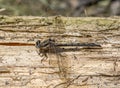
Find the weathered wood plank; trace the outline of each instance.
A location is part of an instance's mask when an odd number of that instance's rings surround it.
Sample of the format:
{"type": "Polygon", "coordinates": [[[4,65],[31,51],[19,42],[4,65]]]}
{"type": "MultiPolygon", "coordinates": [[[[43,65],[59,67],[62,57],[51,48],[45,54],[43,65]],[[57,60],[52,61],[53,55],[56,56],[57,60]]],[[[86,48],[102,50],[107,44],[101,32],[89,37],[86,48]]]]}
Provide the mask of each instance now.
{"type": "Polygon", "coordinates": [[[65,87],[72,88],[119,88],[120,84],[119,77],[120,79],[120,52],[120,22],[119,17],[103,18],[90,18],[92,17],[83,18],[57,17],[47,17],[49,18],[41,17],[12,17],[0,16],[0,23],[0,87],[2,88],[6,87],[17,88],[67,88],[65,87]],[[77,50],[72,50],[68,48],[61,53],[61,57],[53,53],[48,55],[50,57],[41,63],[42,57],[38,56],[37,50],[34,45],[38,39],[43,39],[51,38],[55,39],[57,43],[64,43],[79,42],[83,43],[86,42],[90,42],[100,44],[103,48],[89,49],[82,48],[77,47],[77,50]],[[62,60],[59,67],[58,63],[58,59],[62,60]],[[61,68],[61,73],[60,71],[61,68]]]}

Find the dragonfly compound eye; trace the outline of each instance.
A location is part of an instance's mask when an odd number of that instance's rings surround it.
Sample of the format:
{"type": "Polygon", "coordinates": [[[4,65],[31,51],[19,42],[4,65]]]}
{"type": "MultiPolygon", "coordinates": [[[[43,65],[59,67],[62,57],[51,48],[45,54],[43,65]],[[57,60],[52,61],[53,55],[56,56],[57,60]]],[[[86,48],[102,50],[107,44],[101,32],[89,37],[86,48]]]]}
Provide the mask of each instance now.
{"type": "Polygon", "coordinates": [[[41,46],[41,41],[39,40],[37,40],[35,46],[36,48],[40,48],[41,46]]]}

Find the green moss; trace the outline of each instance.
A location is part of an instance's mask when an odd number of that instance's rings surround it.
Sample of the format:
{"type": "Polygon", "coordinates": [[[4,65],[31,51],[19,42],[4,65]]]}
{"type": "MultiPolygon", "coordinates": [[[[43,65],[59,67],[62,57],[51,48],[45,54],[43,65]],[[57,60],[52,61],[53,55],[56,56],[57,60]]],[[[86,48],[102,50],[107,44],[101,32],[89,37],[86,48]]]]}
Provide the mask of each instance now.
{"type": "Polygon", "coordinates": [[[110,25],[114,23],[114,21],[109,19],[110,20],[104,19],[97,19],[97,24],[102,26],[103,24],[103,26],[106,25],[110,25]]]}

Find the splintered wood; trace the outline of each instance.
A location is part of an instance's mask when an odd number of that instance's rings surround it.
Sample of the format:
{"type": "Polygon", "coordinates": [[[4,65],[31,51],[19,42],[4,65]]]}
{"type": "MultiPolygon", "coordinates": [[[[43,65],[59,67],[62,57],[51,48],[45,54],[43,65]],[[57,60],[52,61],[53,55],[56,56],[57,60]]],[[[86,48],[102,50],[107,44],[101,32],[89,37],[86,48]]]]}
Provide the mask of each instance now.
{"type": "Polygon", "coordinates": [[[89,17],[83,18],[78,18],[62,17],[58,16],[54,17],[14,17],[0,16],[0,88],[120,88],[120,79],[119,81],[120,75],[120,17],[102,18],[93,18],[89,17]],[[57,52],[57,49],[53,54],[49,49],[47,54],[47,58],[43,60],[43,56],[39,55],[35,46],[35,42],[38,40],[44,40],[49,38],[54,39],[59,44],[63,43],[67,44],[72,43],[93,43],[100,44],[102,48],[94,48],[72,47],[67,47],[65,50],[63,46],[62,52],[57,52]]]}

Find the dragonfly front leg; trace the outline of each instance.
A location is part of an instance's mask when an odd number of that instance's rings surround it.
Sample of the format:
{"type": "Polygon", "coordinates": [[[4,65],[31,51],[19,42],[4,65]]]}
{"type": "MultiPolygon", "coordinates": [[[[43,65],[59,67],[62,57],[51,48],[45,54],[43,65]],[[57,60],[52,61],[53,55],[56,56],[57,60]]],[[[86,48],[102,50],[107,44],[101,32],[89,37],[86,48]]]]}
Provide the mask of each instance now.
{"type": "Polygon", "coordinates": [[[45,51],[40,49],[38,54],[40,55],[41,58],[42,56],[41,63],[46,60],[47,60],[48,57],[46,52],[45,51]]]}
{"type": "Polygon", "coordinates": [[[44,61],[46,61],[48,57],[46,53],[44,53],[44,55],[43,53],[41,57],[44,57],[41,59],[41,63],[44,61]]]}

